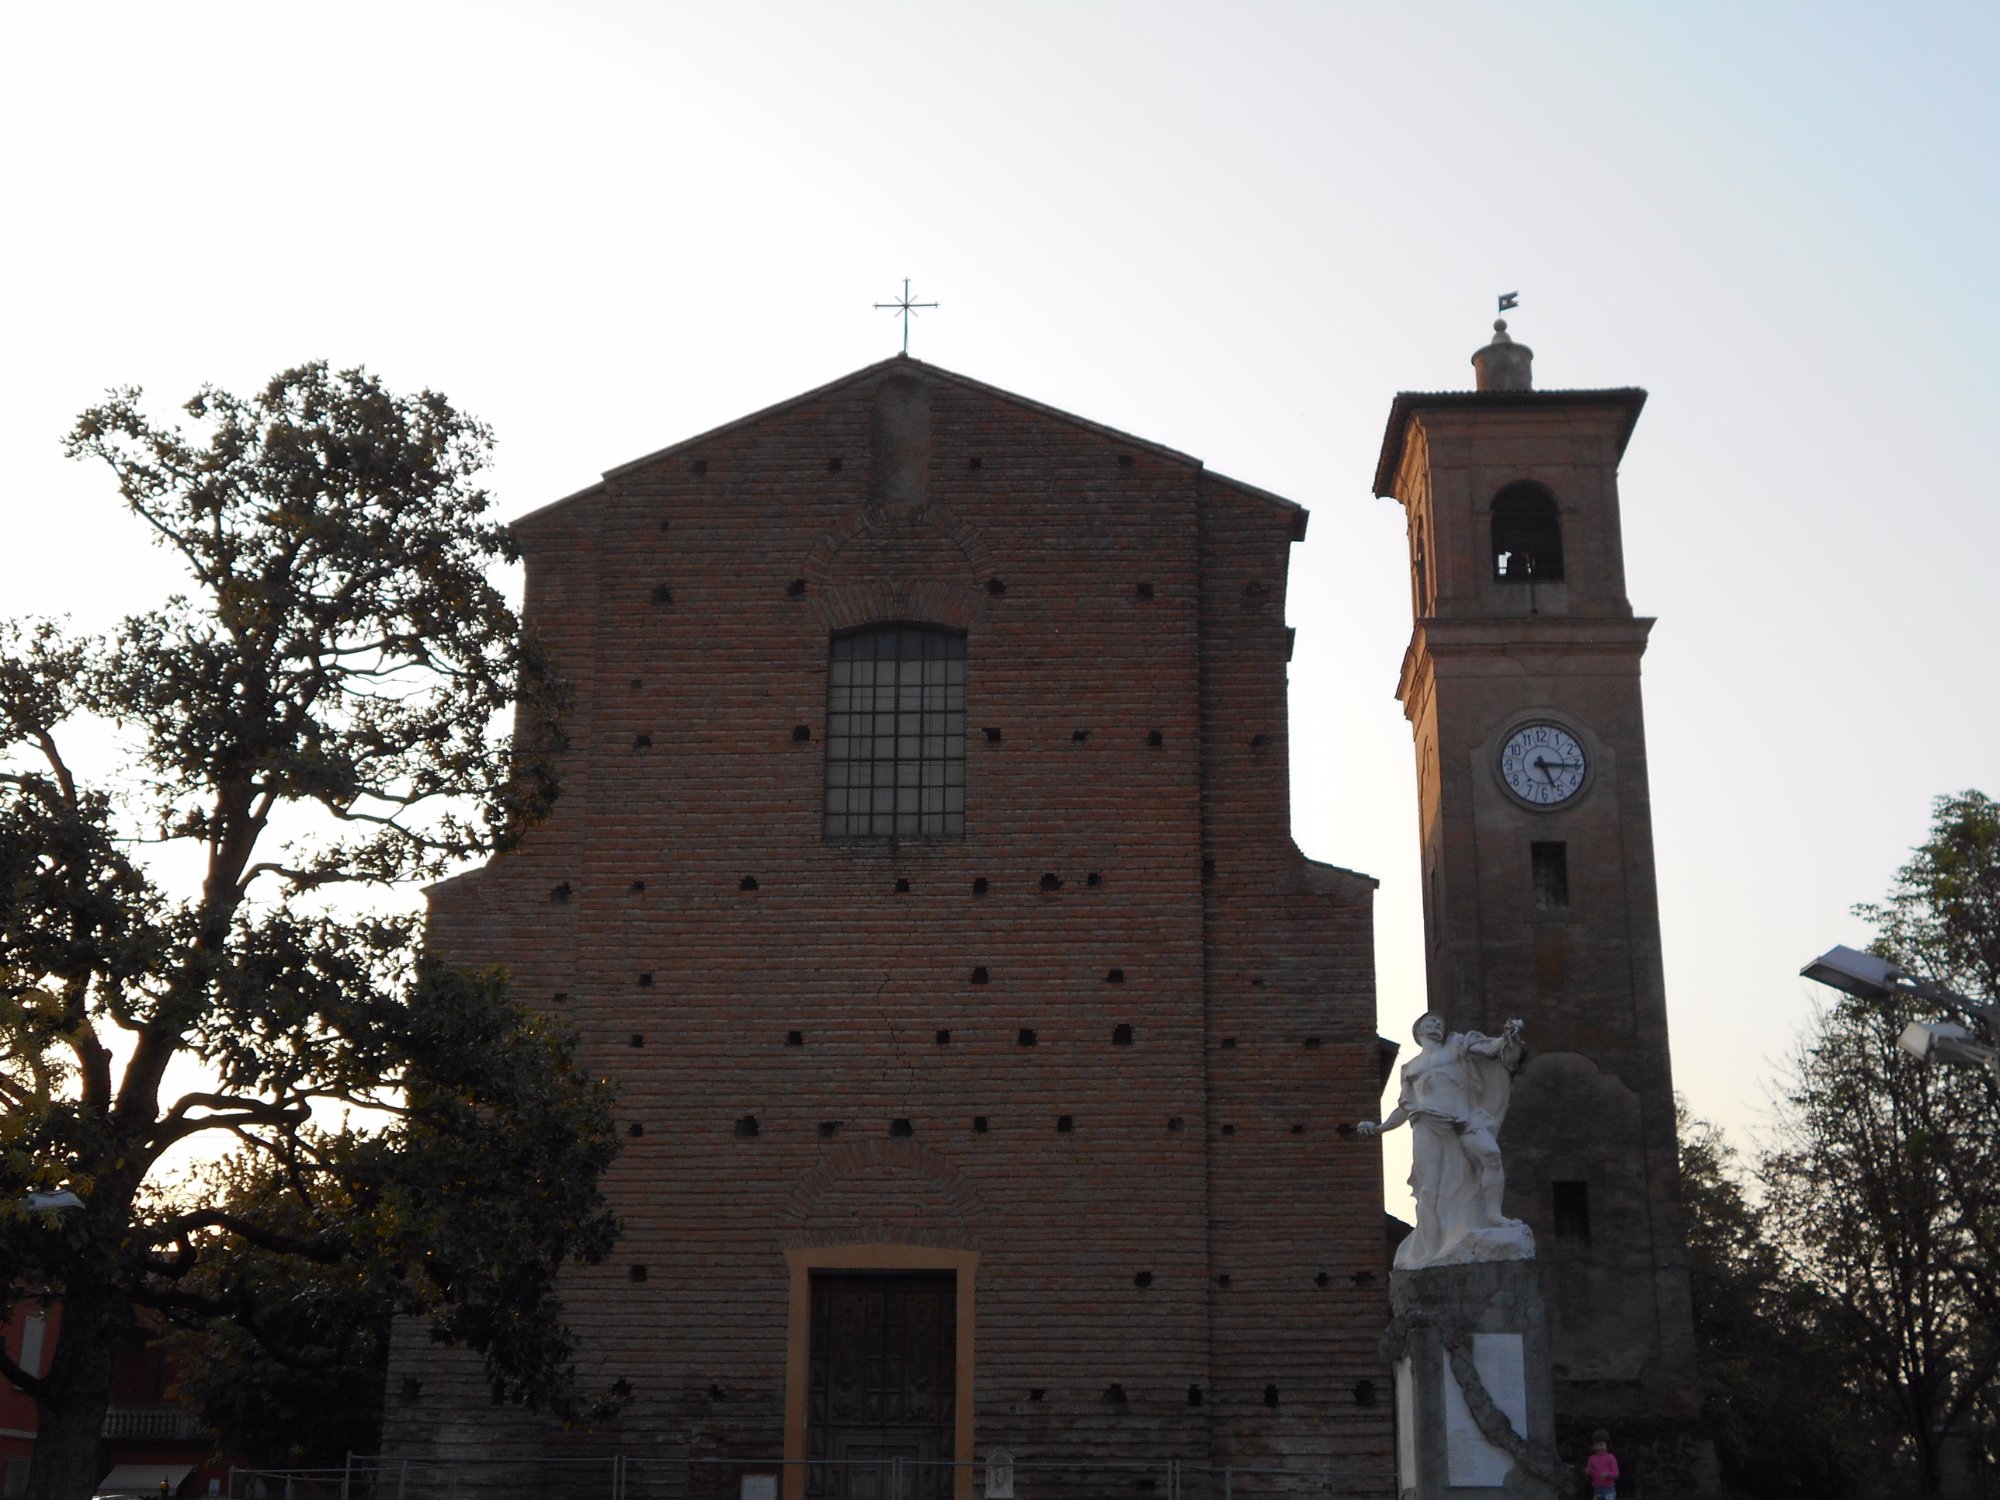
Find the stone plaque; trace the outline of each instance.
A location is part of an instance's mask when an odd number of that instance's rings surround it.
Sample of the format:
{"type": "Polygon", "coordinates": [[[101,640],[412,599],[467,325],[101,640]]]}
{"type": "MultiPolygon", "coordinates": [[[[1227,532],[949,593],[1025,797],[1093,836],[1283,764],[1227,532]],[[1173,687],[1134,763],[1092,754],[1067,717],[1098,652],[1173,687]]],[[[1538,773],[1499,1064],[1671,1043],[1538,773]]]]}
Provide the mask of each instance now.
{"type": "Polygon", "coordinates": [[[1014,1500],[1014,1456],[1010,1451],[1003,1449],[993,1449],[987,1456],[985,1467],[984,1492],[985,1500],[1014,1500]]]}
{"type": "Polygon", "coordinates": [[[1395,1411],[1397,1434],[1398,1495],[1407,1495],[1415,1491],[1417,1484],[1417,1448],[1415,1387],[1411,1362],[1407,1355],[1396,1360],[1394,1367],[1395,1389],[1395,1411]]]}
{"type": "Polygon", "coordinates": [[[739,1500],[778,1500],[778,1476],[774,1474],[744,1474],[740,1478],[739,1500]]]}
{"type": "MultiPolygon", "coordinates": [[[[1443,1369],[1448,1484],[1452,1487],[1502,1487],[1514,1461],[1509,1453],[1488,1443],[1476,1424],[1448,1360],[1443,1369]]],[[[1525,1436],[1527,1427],[1526,1375],[1523,1339],[1518,1333],[1476,1333],[1472,1335],[1473,1364],[1488,1394],[1518,1434],[1525,1436]]]]}

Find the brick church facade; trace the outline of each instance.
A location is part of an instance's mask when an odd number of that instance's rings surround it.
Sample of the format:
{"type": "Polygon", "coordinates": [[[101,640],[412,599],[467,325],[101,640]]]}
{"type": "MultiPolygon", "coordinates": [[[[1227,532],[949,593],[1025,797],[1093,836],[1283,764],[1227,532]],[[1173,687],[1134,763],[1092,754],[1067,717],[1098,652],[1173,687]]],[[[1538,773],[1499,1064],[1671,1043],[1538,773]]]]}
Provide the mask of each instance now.
{"type": "MultiPolygon", "coordinates": [[[[1305,511],[1177,453],[904,357],[621,467],[519,523],[530,613],[574,687],[563,799],[521,850],[433,891],[433,942],[451,960],[507,965],[517,993],[573,1023],[591,1069],[616,1082],[622,1151],[605,1184],[626,1229],[611,1264],[570,1272],[563,1292],[588,1380],[629,1382],[630,1402],[613,1426],[588,1436],[554,1433],[488,1402],[473,1365],[406,1337],[390,1370],[387,1451],[439,1462],[607,1451],[719,1461],[689,1474],[697,1492],[830,1497],[888,1494],[875,1465],[895,1459],[903,1497],[973,1494],[977,1462],[1004,1448],[1023,1466],[1022,1494],[1050,1493],[1027,1466],[1161,1462],[1318,1470],[1344,1495],[1389,1493],[1393,1426],[1378,1343],[1388,1315],[1379,1154],[1351,1136],[1380,1099],[1369,877],[1304,857],[1288,825],[1286,568],[1305,511]]],[[[1168,1489],[1151,1469],[1078,1481],[1094,1493],[1168,1489]]]]}

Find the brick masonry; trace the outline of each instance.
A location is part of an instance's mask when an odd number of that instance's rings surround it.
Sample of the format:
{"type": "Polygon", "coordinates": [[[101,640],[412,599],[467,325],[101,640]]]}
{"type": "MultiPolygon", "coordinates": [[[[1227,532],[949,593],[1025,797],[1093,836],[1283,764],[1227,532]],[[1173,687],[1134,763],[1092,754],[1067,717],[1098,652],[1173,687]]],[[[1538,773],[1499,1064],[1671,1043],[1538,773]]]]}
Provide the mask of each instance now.
{"type": "Polygon", "coordinates": [[[1392,1423],[1377,1342],[1387,1319],[1379,1154],[1342,1130],[1376,1113],[1381,1078],[1375,1024],[1370,878],[1305,859],[1289,838],[1284,599],[1288,550],[1306,521],[1296,505],[1209,473],[1196,460],[900,357],[626,467],[519,523],[531,620],[548,636],[575,691],[561,802],[520,851],[433,891],[433,941],[451,959],[507,965],[518,993],[573,1022],[589,1065],[616,1083],[623,1152],[606,1185],[626,1228],[610,1264],[572,1271],[563,1289],[587,1379],[630,1381],[633,1399],[612,1430],[577,1439],[492,1408],[471,1364],[404,1330],[389,1379],[388,1451],[441,1460],[598,1447],[770,1457],[786,1433],[787,1250],[882,1243],[977,1251],[974,1451],[1005,1447],[1023,1462],[1151,1460],[1331,1466],[1356,1495],[1389,1491],[1392,1423]],[[944,624],[967,632],[966,821],[962,840],[830,843],[822,835],[828,640],[833,630],[885,619],[944,624]]]}
{"type": "Polygon", "coordinates": [[[1702,1434],[1675,1132],[1640,676],[1651,620],[1635,616],[1625,588],[1616,470],[1646,396],[1628,389],[1398,395],[1378,468],[1377,491],[1403,503],[1409,528],[1414,630],[1398,687],[1417,753],[1430,1005],[1457,1027],[1494,1031],[1521,1016],[1533,1056],[1517,1081],[1499,1142],[1507,1161],[1506,1212],[1531,1224],[1549,1313],[1558,1439],[1568,1460],[1580,1465],[1595,1427],[1609,1427],[1630,1487],[1654,1497],[1713,1493],[1712,1452],[1702,1434]],[[1494,769],[1500,745],[1530,719],[1564,726],[1585,750],[1591,770],[1578,795],[1552,807],[1528,807],[1507,793],[1494,769]],[[1493,501],[1507,488],[1535,485],[1555,504],[1565,564],[1560,580],[1524,582],[1496,576],[1493,501]],[[1569,891],[1560,903],[1537,901],[1530,850],[1539,841],[1565,849],[1569,891]],[[1558,1191],[1584,1213],[1558,1216],[1558,1191]]]}

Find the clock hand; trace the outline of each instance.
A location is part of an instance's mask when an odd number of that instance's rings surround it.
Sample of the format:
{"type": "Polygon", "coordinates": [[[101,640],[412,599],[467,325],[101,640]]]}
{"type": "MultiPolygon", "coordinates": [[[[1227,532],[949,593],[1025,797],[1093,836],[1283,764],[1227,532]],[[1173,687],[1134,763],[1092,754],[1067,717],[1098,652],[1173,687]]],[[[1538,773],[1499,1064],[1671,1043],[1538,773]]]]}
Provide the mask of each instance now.
{"type": "Polygon", "coordinates": [[[1580,764],[1563,761],[1551,761],[1539,753],[1533,763],[1534,768],[1542,773],[1545,779],[1553,785],[1554,779],[1551,773],[1551,768],[1560,769],[1580,769],[1580,764]]]}

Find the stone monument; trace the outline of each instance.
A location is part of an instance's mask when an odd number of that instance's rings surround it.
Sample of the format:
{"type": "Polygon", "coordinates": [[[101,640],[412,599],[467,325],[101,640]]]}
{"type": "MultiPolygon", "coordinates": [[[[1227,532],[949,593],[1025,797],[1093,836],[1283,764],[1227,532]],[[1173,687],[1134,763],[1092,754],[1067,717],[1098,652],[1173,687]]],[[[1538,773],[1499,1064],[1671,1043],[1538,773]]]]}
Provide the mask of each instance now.
{"type": "Polygon", "coordinates": [[[1435,1013],[1422,1016],[1413,1030],[1420,1051],[1402,1070],[1399,1104],[1381,1123],[1362,1122],[1358,1132],[1371,1137],[1407,1123],[1413,1131],[1411,1182],[1417,1206],[1417,1228],[1398,1246],[1391,1281],[1392,1321],[1383,1346],[1395,1372],[1399,1496],[1404,1500],[1554,1500],[1565,1480],[1554,1446],[1554,1410],[1547,1322],[1529,1226],[1501,1214],[1505,1173],[1497,1140],[1513,1075],[1525,1057],[1521,1021],[1509,1021],[1498,1037],[1452,1032],[1435,1013]]]}

